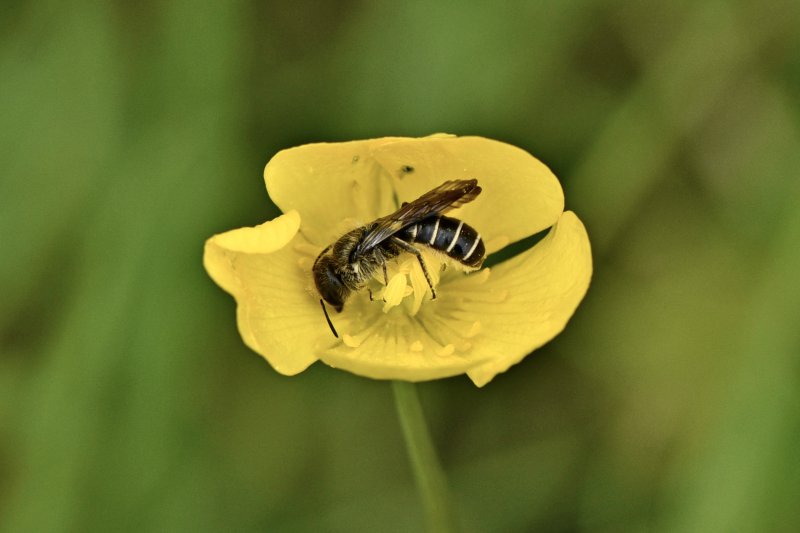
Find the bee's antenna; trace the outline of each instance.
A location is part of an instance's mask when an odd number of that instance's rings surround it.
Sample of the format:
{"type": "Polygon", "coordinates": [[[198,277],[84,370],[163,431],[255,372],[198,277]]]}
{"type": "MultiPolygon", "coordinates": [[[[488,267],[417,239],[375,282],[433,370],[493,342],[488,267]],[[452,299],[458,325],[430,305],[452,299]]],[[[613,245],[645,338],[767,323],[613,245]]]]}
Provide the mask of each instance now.
{"type": "Polygon", "coordinates": [[[323,299],[320,299],[320,303],[322,307],[325,317],[330,328],[335,337],[338,338],[338,334],[333,325],[331,319],[330,319],[323,299]]]}

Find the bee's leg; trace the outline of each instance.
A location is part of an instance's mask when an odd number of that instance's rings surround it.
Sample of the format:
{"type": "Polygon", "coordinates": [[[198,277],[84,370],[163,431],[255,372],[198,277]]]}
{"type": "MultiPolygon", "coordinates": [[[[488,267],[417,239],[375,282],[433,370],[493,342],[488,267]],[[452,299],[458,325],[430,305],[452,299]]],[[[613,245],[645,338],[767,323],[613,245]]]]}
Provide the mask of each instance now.
{"type": "Polygon", "coordinates": [[[420,250],[415,247],[396,237],[392,237],[392,242],[405,251],[414,254],[417,258],[427,282],[431,290],[432,299],[436,299],[436,293],[434,288],[427,268],[421,253],[420,250]]]}
{"type": "MultiPolygon", "coordinates": [[[[387,268],[385,263],[382,264],[382,265],[384,281],[384,285],[388,287],[388,277],[387,268]]],[[[370,287],[367,287],[370,302],[371,302],[375,301],[373,292],[372,291],[370,287]]],[[[385,301],[385,298],[382,300],[385,301]]]]}
{"type": "MultiPolygon", "coordinates": [[[[382,263],[382,268],[384,280],[384,287],[388,287],[389,280],[388,282],[388,276],[387,267],[385,262],[382,263]]],[[[385,297],[384,296],[383,301],[385,301],[385,297]]],[[[385,290],[384,293],[385,295],[385,290]]]]}

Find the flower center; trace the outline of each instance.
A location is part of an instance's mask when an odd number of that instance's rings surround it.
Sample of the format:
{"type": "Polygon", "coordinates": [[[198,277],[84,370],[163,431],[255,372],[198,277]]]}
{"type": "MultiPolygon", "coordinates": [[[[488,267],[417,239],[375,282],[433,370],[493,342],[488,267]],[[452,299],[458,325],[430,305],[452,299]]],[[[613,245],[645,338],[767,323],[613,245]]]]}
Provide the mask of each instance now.
{"type": "MultiPolygon", "coordinates": [[[[386,263],[386,279],[382,268],[378,268],[363,289],[351,294],[342,313],[332,316],[344,346],[357,349],[368,339],[378,336],[384,339],[405,339],[411,352],[423,352],[443,357],[468,353],[471,348],[473,338],[481,333],[480,317],[465,306],[465,302],[480,302],[499,303],[507,298],[507,291],[486,290],[484,284],[491,274],[487,267],[465,276],[458,263],[427,247],[419,247],[425,271],[415,254],[403,253],[386,263]],[[436,293],[436,305],[422,306],[423,302],[432,298],[431,285],[436,293]],[[390,312],[398,307],[401,312],[390,312]],[[430,285],[424,273],[428,272],[430,285]]],[[[310,273],[314,259],[321,252],[319,247],[303,241],[295,244],[294,249],[298,254],[298,268],[305,273],[310,273]]],[[[314,299],[320,298],[310,284],[308,290],[314,299]]],[[[326,335],[325,342],[330,344],[330,340],[326,335]]]]}
{"type": "Polygon", "coordinates": [[[384,301],[383,312],[387,313],[394,307],[403,305],[411,316],[416,315],[420,309],[424,300],[432,298],[431,284],[435,290],[440,280],[440,274],[447,264],[436,253],[421,249],[422,259],[430,281],[430,285],[418,257],[411,254],[401,254],[397,259],[387,262],[387,284],[381,268],[374,276],[370,286],[375,298],[384,301]]]}

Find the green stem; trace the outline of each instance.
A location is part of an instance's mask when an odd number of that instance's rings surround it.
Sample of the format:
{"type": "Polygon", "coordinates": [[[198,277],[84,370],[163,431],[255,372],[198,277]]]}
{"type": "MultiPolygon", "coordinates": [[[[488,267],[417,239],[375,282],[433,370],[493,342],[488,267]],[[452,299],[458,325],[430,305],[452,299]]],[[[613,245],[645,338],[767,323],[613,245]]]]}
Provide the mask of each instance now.
{"type": "Polygon", "coordinates": [[[396,381],[392,383],[396,407],[413,471],[424,508],[428,531],[437,533],[458,531],[456,516],[452,506],[446,479],[431,439],[421,406],[415,385],[409,382],[396,381]]]}

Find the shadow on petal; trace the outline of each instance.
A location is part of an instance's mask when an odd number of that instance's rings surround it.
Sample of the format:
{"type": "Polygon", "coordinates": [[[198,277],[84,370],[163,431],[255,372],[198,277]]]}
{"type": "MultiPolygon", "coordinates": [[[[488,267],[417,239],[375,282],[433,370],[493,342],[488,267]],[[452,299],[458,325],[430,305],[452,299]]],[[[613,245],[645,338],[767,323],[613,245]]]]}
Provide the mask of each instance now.
{"type": "MultiPolygon", "coordinates": [[[[483,326],[482,331],[475,341],[473,351],[488,362],[467,371],[469,377],[479,386],[486,384],[497,374],[505,371],[533,351],[549,341],[563,330],[587,291],[592,273],[592,260],[589,240],[584,226],[573,212],[564,212],[545,238],[533,248],[493,268],[492,274],[480,288],[489,293],[504,294],[505,298],[496,302],[489,299],[464,299],[463,308],[478,315],[483,326]]],[[[467,290],[472,282],[469,277],[452,284],[449,290],[467,290]]]]}

